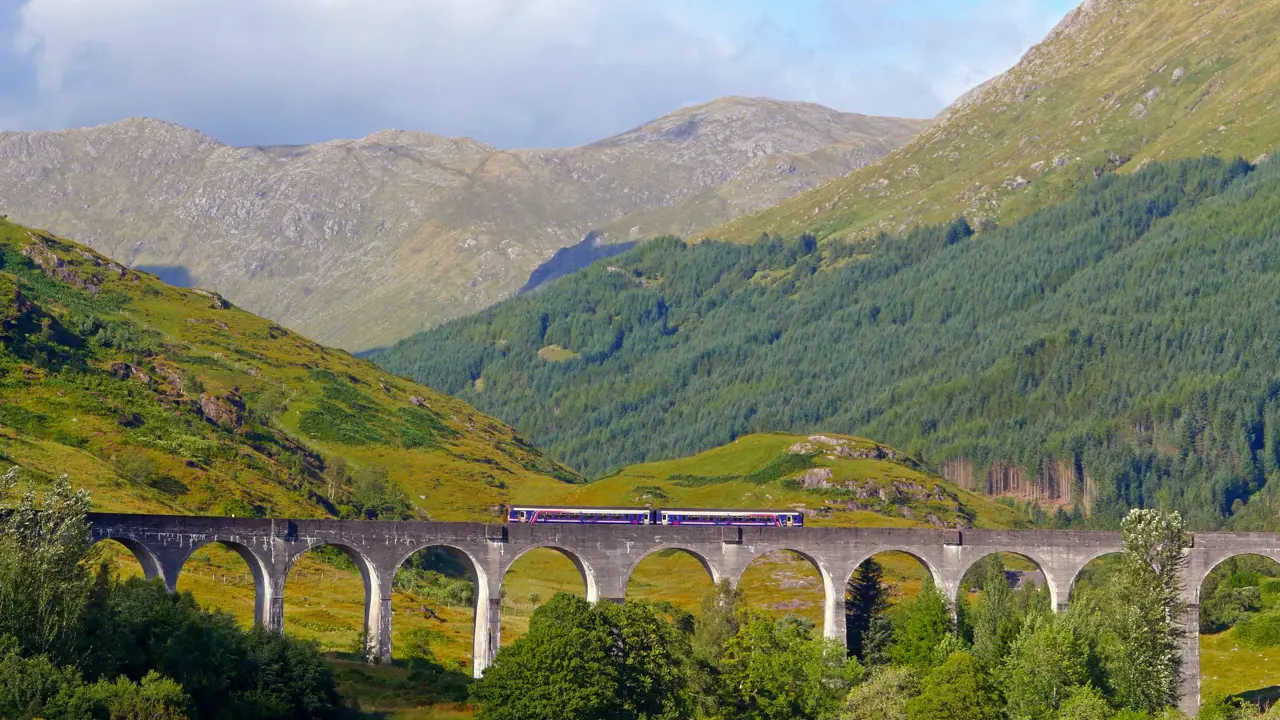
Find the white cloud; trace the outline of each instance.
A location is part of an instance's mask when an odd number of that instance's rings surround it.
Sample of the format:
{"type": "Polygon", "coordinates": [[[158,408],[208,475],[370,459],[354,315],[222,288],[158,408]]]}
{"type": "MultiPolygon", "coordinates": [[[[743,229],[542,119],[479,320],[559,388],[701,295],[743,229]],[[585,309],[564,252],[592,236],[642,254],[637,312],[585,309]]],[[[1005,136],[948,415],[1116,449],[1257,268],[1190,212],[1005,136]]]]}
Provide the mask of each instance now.
{"type": "Polygon", "coordinates": [[[759,95],[818,102],[844,110],[921,116],[932,114],[959,93],[1009,64],[1047,29],[1048,14],[1030,0],[990,1],[964,22],[973,25],[960,33],[954,22],[893,20],[882,0],[858,0],[831,13],[850,45],[823,50],[833,43],[799,41],[767,23],[742,22],[729,5],[685,0],[28,0],[19,10],[11,58],[0,52],[0,116],[16,127],[68,127],[144,114],[192,126],[233,143],[305,142],[362,135],[388,126],[475,137],[503,146],[556,145],[590,141],[631,127],[679,106],[730,94],[759,95]]]}

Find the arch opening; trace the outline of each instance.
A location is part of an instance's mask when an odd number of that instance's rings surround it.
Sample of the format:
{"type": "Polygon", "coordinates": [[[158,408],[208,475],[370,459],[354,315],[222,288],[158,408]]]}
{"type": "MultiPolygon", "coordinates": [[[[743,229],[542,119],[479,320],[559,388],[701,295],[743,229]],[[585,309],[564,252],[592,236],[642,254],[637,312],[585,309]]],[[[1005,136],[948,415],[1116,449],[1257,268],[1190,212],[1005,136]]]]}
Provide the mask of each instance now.
{"type": "Polygon", "coordinates": [[[1189,589],[1198,603],[1199,627],[1201,697],[1213,694],[1236,695],[1268,707],[1280,701],[1280,663],[1275,662],[1276,653],[1280,653],[1280,564],[1274,558],[1253,554],[1241,554],[1222,559],[1209,570],[1198,585],[1189,589]]]}
{"type": "Polygon", "coordinates": [[[896,606],[904,602],[913,601],[928,584],[936,582],[933,571],[925,560],[909,552],[898,550],[888,550],[876,553],[862,560],[845,582],[844,597],[845,640],[848,651],[862,662],[885,663],[892,637],[891,614],[896,606]]]}
{"type": "Polygon", "coordinates": [[[701,556],[684,548],[668,547],[654,550],[636,561],[627,572],[626,597],[657,602],[668,602],[678,608],[696,614],[700,611],[703,599],[712,591],[718,578],[714,568],[701,556]]]}
{"type": "Polygon", "coordinates": [[[323,651],[336,654],[350,660],[361,660],[367,658],[369,642],[366,626],[367,612],[373,591],[367,563],[357,550],[341,545],[315,545],[294,558],[288,569],[283,586],[283,627],[286,634],[316,642],[323,651]]]}
{"type": "Polygon", "coordinates": [[[737,587],[741,590],[745,607],[777,617],[792,615],[814,623],[816,633],[822,633],[827,625],[826,602],[830,578],[825,577],[818,562],[804,554],[790,549],[777,549],[760,554],[746,566],[737,582],[737,587]]]}
{"type": "Polygon", "coordinates": [[[530,619],[535,609],[559,592],[573,594],[594,601],[599,599],[599,593],[590,569],[571,551],[558,547],[542,546],[525,550],[506,566],[501,580],[500,601],[500,639],[503,646],[510,644],[527,632],[530,619]]]}
{"type": "Polygon", "coordinates": [[[1033,558],[1019,553],[998,552],[986,555],[973,561],[963,574],[953,602],[960,606],[981,602],[983,595],[992,583],[1001,583],[1001,590],[1008,590],[1029,608],[1034,607],[1039,610],[1054,610],[1054,600],[1057,595],[1053,580],[1033,558]]]}
{"type": "Polygon", "coordinates": [[[196,547],[187,557],[178,576],[176,588],[179,592],[190,592],[202,607],[219,610],[233,615],[241,626],[247,628],[263,621],[262,608],[270,592],[267,575],[259,560],[247,547],[234,543],[215,540],[196,547]]]}
{"type": "Polygon", "coordinates": [[[105,565],[112,579],[125,580],[134,577],[152,579],[160,576],[159,562],[150,551],[140,543],[127,538],[105,538],[93,544],[88,560],[91,566],[105,565]]]}
{"type": "Polygon", "coordinates": [[[408,667],[411,675],[423,681],[416,685],[426,693],[420,700],[424,705],[440,699],[458,702],[466,700],[469,678],[483,670],[480,660],[487,644],[488,584],[483,571],[470,555],[457,547],[434,545],[418,549],[399,563],[392,581],[392,658],[394,663],[408,667]]]}

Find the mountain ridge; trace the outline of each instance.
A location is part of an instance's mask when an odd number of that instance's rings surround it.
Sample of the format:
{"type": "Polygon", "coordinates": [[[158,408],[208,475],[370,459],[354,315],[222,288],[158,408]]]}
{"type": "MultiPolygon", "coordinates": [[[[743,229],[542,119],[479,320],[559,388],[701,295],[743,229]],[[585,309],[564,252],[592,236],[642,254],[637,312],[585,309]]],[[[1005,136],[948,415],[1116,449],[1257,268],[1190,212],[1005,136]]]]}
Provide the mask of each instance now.
{"type": "Polygon", "coordinates": [[[880,160],[839,179],[713,229],[684,235],[749,242],[763,234],[794,236],[808,231],[824,238],[865,239],[882,232],[898,234],[963,215],[977,226],[1011,221],[1066,198],[1103,172],[1129,172],[1153,160],[1167,161],[1206,154],[1252,160],[1280,146],[1275,118],[1280,110],[1280,51],[1273,28],[1280,26],[1280,2],[1231,0],[1206,5],[1194,0],[1089,0],[1071,12],[1012,68],[966,93],[914,140],[880,160]]]}
{"type": "Polygon", "coordinates": [[[60,131],[0,133],[0,211],[24,223],[78,238],[125,264],[184,268],[195,283],[218,290],[238,304],[326,343],[358,350],[383,344],[514,294],[537,266],[595,229],[610,243],[711,225],[835,177],[884,154],[912,136],[926,123],[842,113],[815,105],[746,98],[727,98],[679,110],[608,139],[576,148],[503,150],[476,140],[397,130],[303,146],[232,147],[194,130],[162,121],[136,118],[93,128],[60,131]],[[710,190],[731,184],[721,194],[746,204],[696,202],[710,190]]]}

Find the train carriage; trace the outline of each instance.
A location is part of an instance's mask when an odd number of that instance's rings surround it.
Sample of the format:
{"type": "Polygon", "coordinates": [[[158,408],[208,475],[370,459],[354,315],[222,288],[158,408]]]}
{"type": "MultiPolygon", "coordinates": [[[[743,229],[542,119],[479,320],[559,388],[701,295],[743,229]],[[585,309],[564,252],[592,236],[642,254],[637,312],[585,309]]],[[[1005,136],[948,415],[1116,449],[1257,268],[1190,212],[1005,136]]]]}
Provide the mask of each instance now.
{"type": "Polygon", "coordinates": [[[663,525],[723,526],[797,527],[803,527],[804,515],[798,511],[784,510],[738,509],[671,508],[656,511],[655,523],[663,525]]]}
{"type": "Polygon", "coordinates": [[[653,523],[653,512],[647,508],[607,507],[532,506],[531,506],[522,505],[509,507],[507,515],[508,523],[551,524],[593,524],[648,525],[653,523]]]}

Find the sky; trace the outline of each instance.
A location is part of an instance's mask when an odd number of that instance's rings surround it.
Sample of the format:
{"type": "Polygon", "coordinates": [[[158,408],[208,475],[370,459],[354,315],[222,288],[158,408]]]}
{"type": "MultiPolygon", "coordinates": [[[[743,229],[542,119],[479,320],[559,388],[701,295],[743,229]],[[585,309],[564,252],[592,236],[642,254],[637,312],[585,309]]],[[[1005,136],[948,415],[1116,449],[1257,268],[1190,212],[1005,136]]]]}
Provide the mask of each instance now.
{"type": "Polygon", "coordinates": [[[364,136],[388,128],[472,137],[502,148],[572,146],[620,133],[673,110],[733,94],[819,103],[845,112],[930,118],[965,91],[1011,66],[1076,4],[1076,0],[0,0],[0,130],[58,129],[106,123],[138,115],[184,124],[232,145],[298,144],[364,136]]]}

